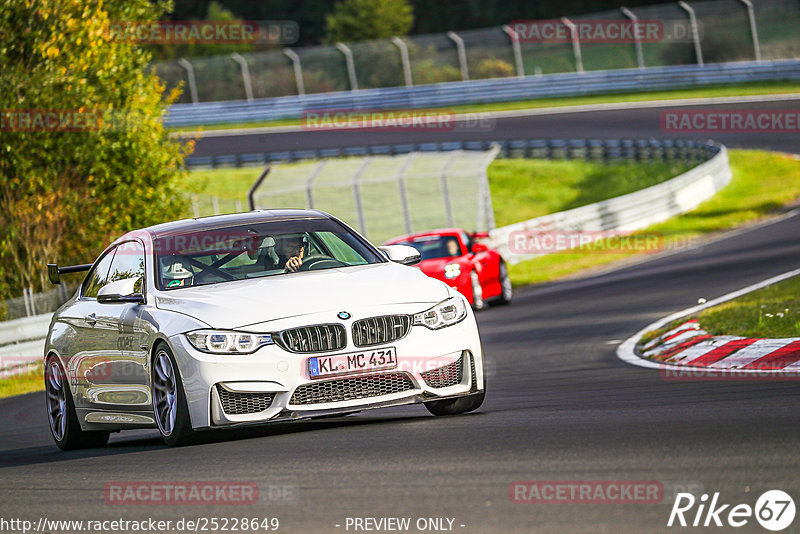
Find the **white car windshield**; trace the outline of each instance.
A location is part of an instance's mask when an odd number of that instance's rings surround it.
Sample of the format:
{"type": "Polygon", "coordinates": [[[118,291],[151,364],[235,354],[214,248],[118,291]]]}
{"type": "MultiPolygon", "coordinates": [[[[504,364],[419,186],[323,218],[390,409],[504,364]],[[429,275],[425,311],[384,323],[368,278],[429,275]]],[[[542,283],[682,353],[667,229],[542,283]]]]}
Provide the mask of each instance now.
{"type": "Polygon", "coordinates": [[[178,232],[160,236],[154,240],[157,263],[159,288],[167,290],[269,276],[286,275],[304,271],[340,268],[381,262],[385,260],[359,237],[335,221],[323,219],[260,223],[252,225],[178,232]]]}

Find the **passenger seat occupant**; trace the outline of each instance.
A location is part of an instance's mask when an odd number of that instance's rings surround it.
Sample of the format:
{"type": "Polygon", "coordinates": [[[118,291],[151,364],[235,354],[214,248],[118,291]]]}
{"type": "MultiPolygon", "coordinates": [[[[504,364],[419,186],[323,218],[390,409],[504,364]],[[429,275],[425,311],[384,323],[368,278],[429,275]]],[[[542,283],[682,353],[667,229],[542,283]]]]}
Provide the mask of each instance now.
{"type": "Polygon", "coordinates": [[[167,288],[191,286],[193,282],[193,274],[191,270],[186,269],[181,261],[169,261],[162,270],[162,278],[167,288]]]}

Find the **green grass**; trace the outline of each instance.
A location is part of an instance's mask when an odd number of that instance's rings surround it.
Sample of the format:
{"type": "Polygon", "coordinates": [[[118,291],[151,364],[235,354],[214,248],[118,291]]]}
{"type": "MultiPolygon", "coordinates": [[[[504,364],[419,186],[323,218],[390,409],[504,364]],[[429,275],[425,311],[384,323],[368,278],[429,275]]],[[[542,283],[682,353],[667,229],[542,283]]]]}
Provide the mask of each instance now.
{"type": "Polygon", "coordinates": [[[795,277],[753,292],[701,312],[698,317],[699,324],[705,330],[714,335],[735,335],[747,337],[772,338],[800,337],[800,277],[795,277]]]}
{"type": "Polygon", "coordinates": [[[604,164],[574,160],[556,161],[521,159],[500,159],[493,161],[488,170],[490,187],[497,226],[503,226],[555,212],[562,211],[633,192],[657,184],[688,170],[691,166],[680,163],[634,163],[604,164]]]}
{"type": "MultiPolygon", "coordinates": [[[[800,161],[789,155],[749,150],[730,150],[729,155],[733,176],[731,183],[713,197],[691,212],[674,217],[662,223],[651,226],[642,232],[659,234],[663,237],[664,247],[680,247],[702,236],[736,227],[741,224],[757,220],[800,198],[800,161]]],[[[555,254],[539,257],[510,266],[510,276],[517,286],[554,280],[590,268],[597,268],[644,253],[608,253],[576,252],[555,254]]]]}
{"type": "MultiPolygon", "coordinates": [[[[519,101],[453,106],[430,109],[461,114],[468,113],[506,111],[571,106],[658,100],[700,98],[780,94],[800,92],[800,83],[793,81],[782,81],[780,82],[764,82],[734,85],[712,86],[700,88],[663,91],[607,94],[590,96],[547,98],[519,101]]],[[[296,126],[301,124],[301,119],[281,119],[281,120],[209,125],[205,127],[192,126],[175,128],[170,128],[171,131],[182,132],[200,131],[204,129],[216,130],[267,127],[296,126]]]]}
{"type": "Polygon", "coordinates": [[[27,393],[44,390],[44,385],[43,366],[39,365],[33,370],[27,373],[0,379],[0,398],[4,398],[27,393]]]}

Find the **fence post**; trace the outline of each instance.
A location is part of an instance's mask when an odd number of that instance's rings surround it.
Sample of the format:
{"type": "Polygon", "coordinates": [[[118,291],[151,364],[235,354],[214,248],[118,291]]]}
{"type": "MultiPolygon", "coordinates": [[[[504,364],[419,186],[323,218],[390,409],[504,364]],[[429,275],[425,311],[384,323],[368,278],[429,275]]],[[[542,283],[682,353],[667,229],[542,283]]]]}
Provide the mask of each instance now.
{"type": "Polygon", "coordinates": [[[503,25],[502,27],[503,31],[507,34],[511,42],[513,55],[514,55],[515,65],[517,76],[521,78],[525,76],[524,66],[522,58],[521,49],[517,32],[508,25],[503,25]]]}
{"type": "Polygon", "coordinates": [[[464,81],[469,81],[469,76],[468,67],[465,48],[463,39],[453,31],[448,31],[446,35],[456,44],[458,58],[463,82],[464,81]]]}
{"type": "Polygon", "coordinates": [[[624,6],[620,8],[623,15],[630,19],[633,24],[633,33],[635,50],[638,68],[643,69],[644,65],[643,53],[641,39],[638,32],[638,18],[631,10],[624,6]]]}
{"type": "Polygon", "coordinates": [[[249,71],[249,67],[245,58],[238,53],[235,52],[231,54],[231,58],[239,64],[241,68],[243,81],[246,97],[248,101],[253,101],[252,85],[249,71]]]}
{"type": "Polygon", "coordinates": [[[184,58],[180,58],[177,62],[186,71],[188,80],[191,98],[193,104],[197,104],[199,102],[196,83],[194,69],[192,64],[184,58]]]}
{"type": "Polygon", "coordinates": [[[200,216],[199,204],[198,197],[197,195],[193,195],[192,198],[192,204],[193,214],[194,218],[199,218],[200,216]]]}
{"type": "Polygon", "coordinates": [[[357,90],[358,86],[353,56],[350,48],[341,42],[336,42],[335,47],[344,55],[351,90],[357,90]]]}
{"type": "Polygon", "coordinates": [[[329,161],[326,159],[322,159],[312,171],[306,181],[306,195],[307,207],[310,209],[314,209],[313,192],[313,183],[327,163],[329,161]]]}
{"type": "Polygon", "coordinates": [[[359,226],[359,232],[365,237],[367,237],[366,224],[363,207],[360,189],[359,181],[362,176],[373,159],[367,156],[361,166],[355,174],[353,178],[352,186],[353,190],[355,204],[359,226]]]}
{"type": "Polygon", "coordinates": [[[405,176],[409,167],[416,157],[414,152],[410,152],[398,173],[397,177],[405,228],[407,234],[413,233],[410,211],[405,183],[405,176]]]}
{"type": "Polygon", "coordinates": [[[292,50],[288,48],[284,48],[283,53],[292,61],[294,73],[298,95],[301,96],[305,95],[305,90],[302,72],[302,68],[300,59],[298,55],[292,50]]]}
{"type": "Polygon", "coordinates": [[[576,26],[567,17],[562,17],[561,22],[570,30],[573,52],[576,64],[576,71],[579,73],[585,73],[583,65],[579,38],[576,26]]]}
{"type": "Polygon", "coordinates": [[[23,301],[25,306],[26,316],[30,317],[32,315],[28,298],[28,288],[23,288],[23,301]]]}
{"type": "Polygon", "coordinates": [[[453,214],[451,198],[450,199],[449,186],[447,180],[447,173],[449,170],[457,155],[461,155],[463,151],[454,151],[443,167],[440,177],[440,181],[443,195],[445,212],[448,227],[454,227],[455,223],[453,214]]]}
{"type": "Polygon", "coordinates": [[[217,196],[212,196],[211,199],[212,206],[212,210],[214,215],[219,215],[220,213],[219,200],[217,196]]]}
{"type": "Polygon", "coordinates": [[[242,204],[241,200],[237,199],[236,199],[234,203],[235,212],[240,213],[243,211],[242,208],[242,204]]]}
{"type": "Polygon", "coordinates": [[[396,36],[391,38],[392,43],[399,49],[404,73],[405,83],[407,87],[413,86],[413,80],[411,71],[410,62],[407,45],[403,40],[396,36]]]}
{"type": "Polygon", "coordinates": [[[694,10],[685,1],[681,0],[677,4],[688,14],[691,28],[697,64],[703,66],[704,64],[697,23],[694,10]]]}
{"type": "Polygon", "coordinates": [[[745,5],[747,10],[750,29],[754,50],[755,57],[756,61],[761,61],[760,45],[758,37],[753,5],[750,0],[740,0],[741,3],[745,5]]]}
{"type": "Polygon", "coordinates": [[[248,199],[249,209],[252,211],[256,209],[255,204],[255,192],[266,178],[269,173],[271,169],[270,165],[266,164],[265,168],[261,174],[257,179],[252,185],[248,191],[248,199]]]}

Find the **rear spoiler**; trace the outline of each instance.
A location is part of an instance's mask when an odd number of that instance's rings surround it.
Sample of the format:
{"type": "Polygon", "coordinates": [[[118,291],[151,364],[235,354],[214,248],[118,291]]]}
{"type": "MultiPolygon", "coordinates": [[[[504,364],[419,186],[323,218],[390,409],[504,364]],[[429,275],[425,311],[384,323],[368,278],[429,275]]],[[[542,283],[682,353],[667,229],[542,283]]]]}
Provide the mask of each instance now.
{"type": "Polygon", "coordinates": [[[86,264],[70,266],[60,267],[56,264],[48,264],[47,266],[48,276],[51,283],[57,285],[61,283],[60,279],[60,275],[70,273],[87,271],[92,268],[92,264],[86,264]]]}

